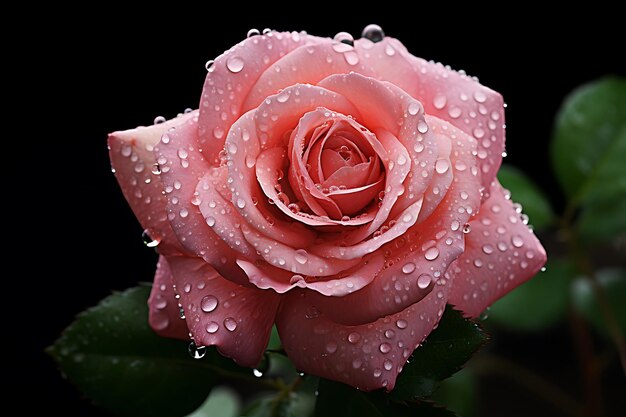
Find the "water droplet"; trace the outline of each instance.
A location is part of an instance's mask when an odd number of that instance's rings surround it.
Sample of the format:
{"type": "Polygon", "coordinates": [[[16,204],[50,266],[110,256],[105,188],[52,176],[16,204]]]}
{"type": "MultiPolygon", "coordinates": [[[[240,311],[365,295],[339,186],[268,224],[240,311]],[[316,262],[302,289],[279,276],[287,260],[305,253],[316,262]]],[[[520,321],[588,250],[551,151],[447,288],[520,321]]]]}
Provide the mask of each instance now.
{"type": "Polygon", "coordinates": [[[217,332],[219,328],[219,324],[217,322],[213,321],[212,321],[208,323],[206,327],[206,331],[210,334],[213,334],[217,332]]]}
{"type": "Polygon", "coordinates": [[[455,167],[458,171],[462,172],[463,171],[467,168],[466,164],[461,160],[457,160],[455,163],[455,167]]]}
{"type": "Polygon", "coordinates": [[[439,110],[443,109],[445,106],[447,102],[447,99],[445,95],[438,95],[434,98],[433,103],[434,107],[439,110]]]}
{"type": "Polygon", "coordinates": [[[151,172],[155,175],[160,175],[162,171],[160,166],[158,163],[154,163],[152,167],[152,168],[151,172]]]}
{"type": "Polygon", "coordinates": [[[511,243],[514,244],[512,245],[518,248],[522,246],[523,246],[524,243],[522,238],[518,235],[514,235],[511,239],[511,243]]]}
{"type": "Polygon", "coordinates": [[[418,277],[417,284],[419,289],[425,289],[431,284],[432,280],[432,277],[428,274],[423,274],[418,277]]]}
{"type": "Polygon", "coordinates": [[[391,339],[395,337],[395,331],[391,329],[387,329],[384,334],[387,339],[391,339]]]}
{"type": "Polygon", "coordinates": [[[428,126],[425,121],[421,120],[418,122],[417,129],[421,134],[424,134],[429,131],[427,130],[429,129],[428,126]]]}
{"type": "Polygon", "coordinates": [[[269,28],[264,28],[262,32],[264,36],[265,35],[268,35],[273,31],[269,28]]]}
{"type": "Polygon", "coordinates": [[[213,217],[211,216],[209,216],[205,218],[206,222],[209,227],[213,227],[216,223],[216,219],[213,217]]]}
{"type": "Polygon", "coordinates": [[[448,111],[449,116],[455,119],[459,117],[461,117],[460,116],[462,112],[460,108],[458,107],[450,107],[448,111]]]}
{"type": "Polygon", "coordinates": [[[473,264],[478,268],[482,267],[483,263],[481,259],[477,258],[473,261],[473,264]]]}
{"type": "Polygon", "coordinates": [[[297,285],[303,287],[307,286],[306,285],[305,280],[303,276],[298,274],[296,274],[292,276],[290,280],[290,285],[297,285]]]}
{"type": "Polygon", "coordinates": [[[214,60],[208,60],[205,64],[205,69],[209,72],[213,72],[215,68],[215,64],[214,60]]]}
{"type": "Polygon", "coordinates": [[[152,248],[158,246],[162,239],[160,235],[156,230],[149,228],[148,228],[143,231],[142,236],[142,240],[144,244],[148,247],[152,248]]]}
{"type": "Polygon", "coordinates": [[[385,35],[382,29],[379,25],[373,24],[368,24],[363,30],[361,36],[375,43],[384,40],[385,35]]]}
{"type": "Polygon", "coordinates": [[[242,58],[237,56],[236,56],[229,58],[226,65],[229,71],[233,73],[238,73],[243,70],[244,66],[244,62],[242,58]]]}
{"type": "Polygon", "coordinates": [[[379,347],[380,352],[384,354],[386,354],[390,352],[391,350],[391,346],[390,344],[385,342],[386,343],[382,343],[379,347]]]}
{"type": "Polygon", "coordinates": [[[228,153],[233,154],[233,155],[237,153],[238,149],[235,143],[229,142],[227,145],[227,149],[228,153]]]}
{"type": "Polygon", "coordinates": [[[414,263],[412,262],[407,262],[409,263],[404,264],[402,268],[402,272],[406,274],[410,274],[414,271],[416,267],[414,263]]]}
{"type": "Polygon", "coordinates": [[[439,251],[437,247],[431,247],[426,251],[424,255],[425,259],[429,260],[430,261],[435,260],[439,255],[439,251]]]}
{"type": "Polygon", "coordinates": [[[489,255],[490,254],[494,252],[494,250],[493,246],[489,244],[486,244],[482,246],[482,250],[484,253],[489,255]]]}
{"type": "Polygon", "coordinates": [[[197,346],[193,341],[189,344],[188,348],[188,352],[191,357],[195,359],[201,359],[206,355],[207,351],[207,347],[205,346],[197,346]]]}
{"type": "Polygon", "coordinates": [[[400,329],[404,329],[408,326],[408,322],[407,321],[402,319],[398,319],[396,322],[396,326],[400,329]]]}
{"type": "Polygon", "coordinates": [[[235,319],[231,317],[226,317],[228,318],[224,319],[224,326],[228,331],[233,332],[237,327],[237,323],[235,319]]]}
{"type": "Polygon", "coordinates": [[[295,255],[294,257],[297,262],[301,264],[306,264],[308,260],[308,254],[306,250],[302,249],[299,249],[295,251],[295,255]]]}
{"type": "Polygon", "coordinates": [[[333,40],[347,45],[354,46],[354,40],[353,36],[349,33],[345,32],[339,32],[334,36],[333,40]]]}
{"type": "Polygon", "coordinates": [[[376,378],[380,377],[382,375],[382,371],[379,369],[375,369],[373,375],[376,378]]]}
{"type": "Polygon", "coordinates": [[[389,371],[393,368],[393,363],[389,360],[385,360],[383,365],[386,370],[389,371]]]}
{"type": "Polygon", "coordinates": [[[155,125],[158,124],[164,123],[166,120],[166,118],[162,116],[157,116],[156,118],[155,116],[154,123],[155,125]]]}
{"type": "Polygon", "coordinates": [[[247,32],[247,38],[249,38],[255,36],[260,35],[260,31],[254,27],[247,32]]]}
{"type": "Polygon", "coordinates": [[[183,288],[183,289],[185,293],[189,293],[191,291],[192,287],[193,286],[189,283],[186,283],[183,288]]]}
{"type": "Polygon", "coordinates": [[[408,113],[413,116],[418,114],[421,108],[420,104],[414,101],[412,101],[409,105],[407,111],[408,109],[408,113]]]}
{"type": "Polygon", "coordinates": [[[261,372],[261,371],[257,369],[253,369],[253,375],[258,378],[259,378],[263,376],[263,372],[261,372]]]}
{"type": "Polygon", "coordinates": [[[435,169],[437,173],[442,174],[443,174],[448,171],[449,167],[449,163],[447,160],[443,159],[438,159],[435,164],[435,169]]]}
{"type": "Polygon", "coordinates": [[[219,301],[216,297],[212,295],[208,295],[208,296],[203,297],[201,301],[201,310],[207,313],[214,311],[218,305],[219,301]]]}
{"type": "Polygon", "coordinates": [[[471,225],[469,223],[465,223],[463,227],[463,233],[466,234],[470,233],[471,229],[471,225]]]}
{"type": "Polygon", "coordinates": [[[348,336],[348,341],[352,344],[356,344],[361,339],[361,335],[359,333],[355,332],[351,332],[348,336]]]}
{"type": "Polygon", "coordinates": [[[390,56],[390,57],[395,55],[395,49],[389,44],[387,44],[385,48],[385,51],[386,55],[390,56]]]}
{"type": "Polygon", "coordinates": [[[236,203],[238,208],[242,209],[245,208],[246,204],[245,200],[242,198],[238,198],[236,203]]]}
{"type": "Polygon", "coordinates": [[[189,213],[187,209],[185,208],[184,208],[180,210],[179,214],[181,218],[185,218],[187,217],[189,213]]]}
{"type": "Polygon", "coordinates": [[[474,96],[475,101],[479,103],[484,103],[486,100],[486,95],[481,91],[479,90],[475,92],[473,96],[474,96]]]}
{"type": "Polygon", "coordinates": [[[338,347],[337,343],[333,341],[331,341],[326,344],[326,351],[329,353],[335,353],[338,347]]]}

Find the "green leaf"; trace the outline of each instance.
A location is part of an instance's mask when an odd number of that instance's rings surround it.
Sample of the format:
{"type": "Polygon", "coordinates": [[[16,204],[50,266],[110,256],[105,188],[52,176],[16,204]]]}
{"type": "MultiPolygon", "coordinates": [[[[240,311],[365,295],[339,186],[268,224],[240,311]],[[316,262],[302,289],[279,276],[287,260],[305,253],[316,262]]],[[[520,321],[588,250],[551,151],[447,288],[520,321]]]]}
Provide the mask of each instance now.
{"type": "Polygon", "coordinates": [[[188,342],[162,338],[156,335],[148,326],[148,315],[147,300],[150,290],[150,286],[140,286],[107,297],[99,305],[80,314],[72,325],[66,329],[62,335],[48,351],[58,363],[64,373],[87,397],[116,415],[123,416],[149,415],[154,416],[184,416],[197,408],[207,396],[212,386],[219,380],[224,369],[229,369],[230,374],[235,374],[238,368],[229,360],[222,357],[213,349],[209,349],[204,359],[195,361],[187,354],[188,342]]]}
{"type": "MultiPolygon", "coordinates": [[[[626,270],[616,268],[597,271],[596,276],[597,281],[606,298],[607,303],[617,321],[622,334],[626,334],[626,270]]],[[[585,316],[593,326],[606,336],[609,336],[606,321],[602,312],[592,284],[587,277],[582,277],[573,282],[572,287],[572,300],[575,308],[585,316]]]]}
{"type": "Polygon", "coordinates": [[[463,365],[489,338],[478,324],[470,320],[463,318],[462,314],[448,306],[445,311],[437,328],[430,334],[422,345],[415,350],[399,376],[394,391],[390,394],[395,398],[403,400],[410,399],[421,399],[429,397],[438,386],[439,381],[449,377],[460,369],[463,365]]]}
{"type": "Polygon", "coordinates": [[[212,391],[204,403],[196,410],[186,417],[212,417],[216,416],[225,417],[238,417],[241,406],[241,401],[237,393],[228,387],[215,387],[212,391]]]}
{"type": "Polygon", "coordinates": [[[470,367],[466,367],[453,375],[453,376],[441,382],[439,387],[432,397],[434,401],[445,406],[451,411],[462,417],[470,417],[474,415],[475,409],[476,388],[477,384],[476,376],[470,367]]]}
{"type": "Polygon", "coordinates": [[[316,401],[315,392],[317,388],[319,380],[317,377],[307,376],[301,380],[300,388],[294,391],[287,387],[283,390],[273,393],[263,395],[248,406],[242,413],[242,417],[312,417],[316,401]]]}
{"type": "Polygon", "coordinates": [[[498,179],[503,186],[510,191],[513,200],[522,204],[524,213],[528,215],[531,223],[537,231],[543,229],[552,223],[554,219],[553,213],[547,199],[537,186],[520,170],[511,166],[503,165],[498,172],[498,179]]]}
{"type": "Polygon", "coordinates": [[[590,193],[598,193],[593,189],[597,186],[603,189],[600,193],[604,193],[610,185],[598,183],[597,176],[607,163],[616,169],[620,165],[624,166],[623,161],[624,154],[615,154],[614,147],[619,146],[618,134],[626,125],[626,80],[615,77],[609,77],[586,84],[573,91],[565,100],[556,118],[555,135],[552,144],[552,159],[557,176],[568,196],[572,198],[578,195],[582,197],[590,193]]]}
{"type": "Polygon", "coordinates": [[[551,259],[546,267],[546,270],[517,288],[493,304],[489,312],[489,321],[510,330],[523,331],[535,331],[548,328],[555,324],[566,315],[570,283],[577,274],[576,268],[570,261],[555,259],[551,259]]]}
{"type": "MultiPolygon", "coordinates": [[[[588,245],[599,241],[606,240],[622,235],[626,235],[626,207],[626,193],[623,193],[622,198],[616,198],[614,202],[609,199],[588,204],[584,207],[577,222],[577,226],[582,242],[588,245]]],[[[626,149],[622,153],[626,156],[626,149]]]]}
{"type": "Polygon", "coordinates": [[[369,393],[363,392],[343,384],[327,380],[320,380],[319,393],[315,410],[315,417],[437,417],[455,417],[455,414],[446,409],[427,402],[405,401],[397,401],[389,395],[379,391],[369,393]]]}

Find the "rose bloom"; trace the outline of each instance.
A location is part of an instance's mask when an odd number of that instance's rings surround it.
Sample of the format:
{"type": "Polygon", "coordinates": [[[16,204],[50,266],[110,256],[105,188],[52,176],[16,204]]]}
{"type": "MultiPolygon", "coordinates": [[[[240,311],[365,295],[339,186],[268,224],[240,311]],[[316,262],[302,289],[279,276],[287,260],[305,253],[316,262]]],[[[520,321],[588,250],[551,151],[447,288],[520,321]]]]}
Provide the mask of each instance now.
{"type": "Polygon", "coordinates": [[[534,275],[545,264],[546,253],[496,178],[505,143],[503,97],[469,76],[411,55],[398,40],[384,36],[381,29],[371,24],[358,41],[343,33],[330,40],[301,33],[274,32],[251,36],[210,63],[198,110],[185,113],[169,121],[109,135],[110,156],[117,180],[153,247],[158,244],[159,259],[149,304],[151,327],[162,336],[194,340],[198,346],[216,345],[219,351],[245,367],[258,365],[275,322],[285,351],[298,370],[366,389],[392,388],[407,359],[437,325],[447,302],[473,318],[502,296],[534,275]]]}

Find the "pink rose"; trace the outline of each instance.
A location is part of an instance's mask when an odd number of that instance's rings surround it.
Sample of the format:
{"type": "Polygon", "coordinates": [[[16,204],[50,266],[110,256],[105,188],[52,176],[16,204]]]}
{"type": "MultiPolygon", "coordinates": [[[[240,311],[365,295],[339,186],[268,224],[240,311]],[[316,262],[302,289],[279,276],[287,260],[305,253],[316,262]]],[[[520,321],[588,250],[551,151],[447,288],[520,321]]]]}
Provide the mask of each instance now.
{"type": "Polygon", "coordinates": [[[244,366],[255,366],[263,355],[273,323],[277,325],[285,351],[299,370],[370,390],[382,387],[391,390],[406,360],[435,327],[447,302],[474,317],[496,300],[535,274],[547,259],[544,249],[523,221],[496,178],[504,147],[503,97],[464,74],[410,55],[400,42],[371,27],[354,43],[349,36],[339,35],[344,42],[293,32],[251,36],[219,57],[209,66],[199,109],[161,124],[111,134],[109,140],[111,161],[122,190],[160,256],[150,301],[150,324],[160,335],[185,339],[191,334],[197,345],[216,345],[220,352],[244,366]],[[180,320],[179,302],[186,320],[180,320]]]}

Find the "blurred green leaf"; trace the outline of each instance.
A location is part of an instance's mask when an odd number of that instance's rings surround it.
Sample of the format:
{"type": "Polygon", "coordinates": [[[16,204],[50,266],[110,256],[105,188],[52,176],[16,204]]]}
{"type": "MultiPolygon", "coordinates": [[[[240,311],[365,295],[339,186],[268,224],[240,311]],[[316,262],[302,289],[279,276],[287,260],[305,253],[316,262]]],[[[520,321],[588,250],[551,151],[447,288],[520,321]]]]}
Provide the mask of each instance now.
{"type": "Polygon", "coordinates": [[[343,384],[327,380],[320,380],[319,393],[315,410],[315,417],[417,417],[455,417],[454,413],[444,408],[427,402],[407,401],[395,401],[391,396],[379,391],[369,393],[363,392],[343,384]]]}
{"type": "Polygon", "coordinates": [[[471,356],[488,340],[488,336],[476,322],[463,318],[461,313],[448,305],[436,330],[431,333],[423,344],[415,350],[399,376],[394,391],[389,395],[400,400],[428,398],[438,386],[439,381],[449,377],[460,369],[471,356]]]}
{"type": "MultiPolygon", "coordinates": [[[[596,279],[603,292],[606,296],[606,300],[613,313],[621,330],[622,334],[626,334],[626,270],[615,268],[597,271],[596,275],[596,279]]],[[[572,297],[573,303],[577,310],[583,314],[590,322],[597,329],[604,335],[609,336],[606,323],[592,285],[589,279],[585,277],[581,277],[572,283],[572,297]]]]}
{"type": "Polygon", "coordinates": [[[215,387],[212,391],[204,403],[196,410],[186,417],[238,417],[241,406],[241,400],[235,391],[227,387],[215,387]]]}
{"type": "Polygon", "coordinates": [[[626,153],[626,79],[611,77],[592,82],[579,88],[567,97],[557,117],[554,139],[552,143],[552,160],[558,179],[569,198],[569,207],[580,207],[582,210],[580,231],[584,241],[590,242],[603,239],[608,239],[626,232],[626,222],[620,208],[624,207],[626,196],[626,165],[623,160],[626,153]]]}
{"type": "Polygon", "coordinates": [[[66,329],[62,335],[48,351],[58,363],[65,374],[86,396],[115,415],[124,416],[148,415],[153,416],[183,416],[193,411],[204,401],[212,387],[219,379],[222,369],[229,369],[231,373],[243,368],[236,367],[232,361],[222,357],[213,349],[208,349],[205,357],[201,360],[194,360],[187,354],[188,342],[158,337],[149,327],[147,301],[151,287],[143,285],[107,297],[99,305],[80,314],[72,325],[66,329]]]}
{"type": "Polygon", "coordinates": [[[547,199],[537,186],[520,170],[511,166],[503,165],[498,172],[498,179],[503,186],[511,192],[512,200],[522,204],[524,213],[528,215],[531,223],[536,230],[540,230],[551,224],[554,218],[552,210],[547,199]]]}
{"type": "Polygon", "coordinates": [[[277,329],[278,328],[274,325],[272,328],[268,345],[267,350],[279,350],[283,347],[282,346],[279,335],[277,329]]]}
{"type": "Polygon", "coordinates": [[[243,417],[312,417],[315,406],[316,399],[315,394],[319,381],[317,377],[307,376],[302,379],[297,391],[287,387],[279,392],[265,394],[254,401],[245,409],[241,415],[243,417]]]}
{"type": "Polygon", "coordinates": [[[471,367],[466,367],[447,379],[443,381],[433,395],[432,399],[438,403],[443,405],[451,411],[462,417],[470,417],[474,415],[475,411],[476,386],[477,380],[471,367]]]}
{"type": "Polygon", "coordinates": [[[557,259],[550,259],[545,271],[526,282],[493,304],[489,312],[489,320],[494,323],[510,330],[523,331],[535,331],[547,328],[555,324],[566,315],[570,282],[577,274],[575,266],[569,261],[557,259]]]}
{"type": "MultiPolygon", "coordinates": [[[[623,193],[622,198],[615,198],[615,201],[606,200],[585,205],[578,219],[577,226],[581,238],[584,243],[589,244],[619,236],[626,236],[626,193],[623,193]]],[[[622,152],[626,157],[626,149],[622,152]]]]}
{"type": "Polygon", "coordinates": [[[606,164],[618,163],[623,166],[623,154],[615,154],[614,147],[619,145],[618,135],[626,124],[626,80],[614,77],[610,77],[591,82],[576,89],[566,98],[556,118],[555,135],[552,144],[552,159],[557,176],[567,194],[571,198],[593,192],[594,186],[611,187],[606,184],[596,184],[597,171],[606,164]]]}

